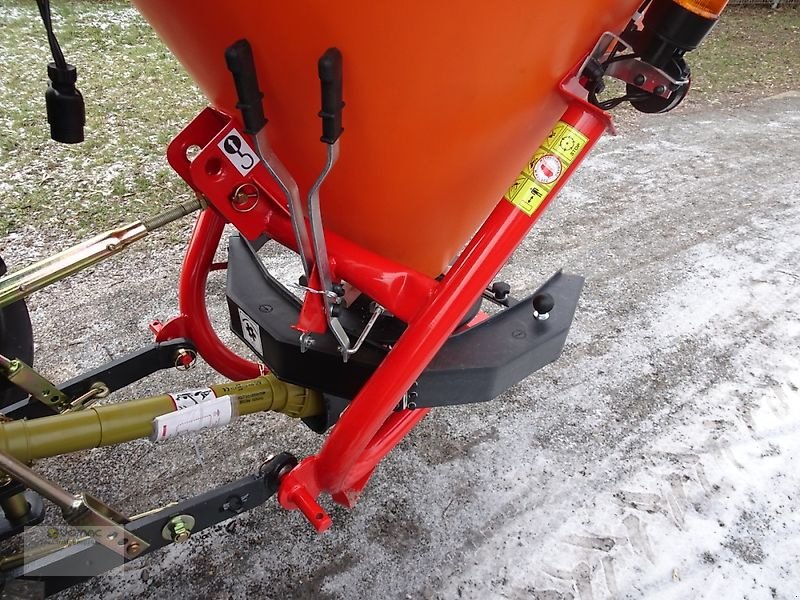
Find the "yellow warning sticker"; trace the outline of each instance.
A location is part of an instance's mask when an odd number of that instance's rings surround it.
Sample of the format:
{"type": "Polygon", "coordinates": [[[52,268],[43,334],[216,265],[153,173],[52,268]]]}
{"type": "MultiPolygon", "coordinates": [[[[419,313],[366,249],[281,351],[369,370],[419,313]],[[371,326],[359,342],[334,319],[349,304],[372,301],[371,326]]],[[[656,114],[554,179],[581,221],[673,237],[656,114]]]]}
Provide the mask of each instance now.
{"type": "Polygon", "coordinates": [[[531,159],[507,192],[504,197],[530,217],[547,197],[565,172],[588,142],[588,138],[569,124],[559,121],[547,138],[531,159]]]}

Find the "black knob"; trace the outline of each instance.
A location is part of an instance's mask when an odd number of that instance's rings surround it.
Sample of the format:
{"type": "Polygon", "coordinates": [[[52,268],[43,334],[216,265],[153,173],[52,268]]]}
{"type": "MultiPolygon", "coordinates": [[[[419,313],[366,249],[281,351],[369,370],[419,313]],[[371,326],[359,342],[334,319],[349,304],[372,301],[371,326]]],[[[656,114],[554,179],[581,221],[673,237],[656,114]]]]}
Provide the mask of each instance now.
{"type": "Polygon", "coordinates": [[[549,293],[539,293],[534,296],[532,302],[536,317],[539,318],[544,315],[548,315],[554,307],[554,299],[549,293]]]}
{"type": "Polygon", "coordinates": [[[509,283],[500,281],[492,284],[490,290],[496,300],[501,301],[506,299],[509,294],[511,289],[509,283]]]}

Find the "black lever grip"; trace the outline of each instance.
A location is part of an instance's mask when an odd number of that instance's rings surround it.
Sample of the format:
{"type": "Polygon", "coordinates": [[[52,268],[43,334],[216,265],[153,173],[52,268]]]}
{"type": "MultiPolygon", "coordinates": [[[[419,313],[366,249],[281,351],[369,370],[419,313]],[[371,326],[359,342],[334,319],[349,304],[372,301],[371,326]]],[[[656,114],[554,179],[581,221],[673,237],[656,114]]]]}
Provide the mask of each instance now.
{"type": "Polygon", "coordinates": [[[251,135],[258,133],[267,123],[262,104],[263,94],[259,88],[251,46],[246,39],[240,39],[225,50],[225,57],[227,66],[233,76],[238,98],[237,108],[241,113],[245,132],[251,135]]]}
{"type": "Polygon", "coordinates": [[[318,115],[322,118],[323,130],[322,141],[328,144],[335,143],[343,131],[342,122],[342,110],[344,106],[342,89],[343,69],[342,53],[336,48],[329,48],[318,61],[318,71],[321,84],[321,101],[322,109],[318,115]]]}

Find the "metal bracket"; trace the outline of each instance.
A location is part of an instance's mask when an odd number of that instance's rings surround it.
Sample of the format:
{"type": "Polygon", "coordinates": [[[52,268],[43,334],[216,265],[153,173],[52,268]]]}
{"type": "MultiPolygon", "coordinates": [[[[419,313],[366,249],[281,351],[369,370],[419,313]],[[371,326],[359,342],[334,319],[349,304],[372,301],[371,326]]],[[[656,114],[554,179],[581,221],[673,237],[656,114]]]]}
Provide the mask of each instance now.
{"type": "Polygon", "coordinates": [[[609,60],[612,54],[620,48],[632,52],[631,46],[616,34],[607,31],[601,37],[594,49],[581,67],[579,73],[585,73],[592,63],[602,66],[604,75],[634,86],[654,95],[664,98],[668,98],[678,89],[688,84],[688,80],[676,80],[662,70],[641,60],[634,56],[622,56],[609,60]]]}
{"type": "Polygon", "coordinates": [[[17,459],[0,451],[0,468],[13,478],[55,504],[61,509],[64,520],[69,524],[76,527],[99,544],[127,559],[134,558],[149,546],[147,542],[125,529],[128,519],[89,494],[73,495],[56,484],[39,475],[17,459]]]}
{"type": "Polygon", "coordinates": [[[173,543],[187,540],[189,536],[163,535],[165,527],[176,524],[178,518],[186,527],[189,516],[194,520],[190,529],[191,535],[220,523],[263,504],[277,492],[282,477],[297,465],[297,459],[289,453],[281,453],[262,464],[258,472],[186,500],[141,515],[125,524],[126,535],[145,540],[146,544],[136,556],[124,557],[111,553],[96,539],[89,539],[65,546],[58,547],[46,554],[33,557],[23,565],[16,566],[5,573],[8,579],[15,579],[44,582],[46,595],[51,595],[119,566],[128,561],[173,543]]]}
{"type": "Polygon", "coordinates": [[[57,413],[67,411],[70,407],[70,398],[56,386],[31,367],[19,359],[10,359],[0,354],[0,369],[8,380],[31,396],[57,413]]]}
{"type": "MultiPolygon", "coordinates": [[[[194,352],[193,344],[185,339],[179,338],[160,343],[148,345],[102,365],[66,382],[56,388],[67,400],[68,404],[73,397],[72,403],[77,403],[80,399],[84,409],[87,402],[103,397],[109,393],[124,387],[158,371],[176,367],[176,355],[182,350],[194,352]]],[[[3,409],[2,414],[14,419],[26,417],[30,418],[50,415],[61,410],[26,398],[15,404],[3,409]]]]}

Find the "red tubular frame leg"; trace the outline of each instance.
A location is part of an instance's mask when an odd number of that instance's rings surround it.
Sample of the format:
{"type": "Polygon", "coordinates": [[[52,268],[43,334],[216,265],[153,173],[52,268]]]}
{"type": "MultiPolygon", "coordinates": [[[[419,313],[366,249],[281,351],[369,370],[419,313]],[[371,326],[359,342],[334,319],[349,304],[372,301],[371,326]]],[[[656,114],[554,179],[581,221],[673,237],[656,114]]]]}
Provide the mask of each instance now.
{"type": "Polygon", "coordinates": [[[398,402],[433,358],[477,298],[511,255],[555,195],[610,123],[606,114],[578,98],[574,98],[561,120],[577,129],[589,139],[587,144],[536,211],[530,216],[503,198],[447,274],[429,302],[413,319],[397,343],[341,417],[317,456],[306,459],[282,480],[279,500],[284,507],[291,509],[298,508],[292,496],[301,489],[316,498],[321,492],[331,493],[338,500],[347,499],[364,485],[365,479],[377,463],[419,419],[411,410],[392,416],[393,425],[387,430],[381,428],[393,412],[398,402]]]}
{"type": "Polygon", "coordinates": [[[210,323],[206,303],[206,286],[216,250],[219,244],[226,221],[214,208],[210,207],[202,211],[198,217],[185,256],[179,282],[179,304],[180,316],[176,318],[182,321],[184,333],[194,344],[198,352],[207,363],[218,372],[233,380],[242,380],[257,377],[262,369],[257,363],[244,359],[227,348],[219,338],[210,323]]]}

